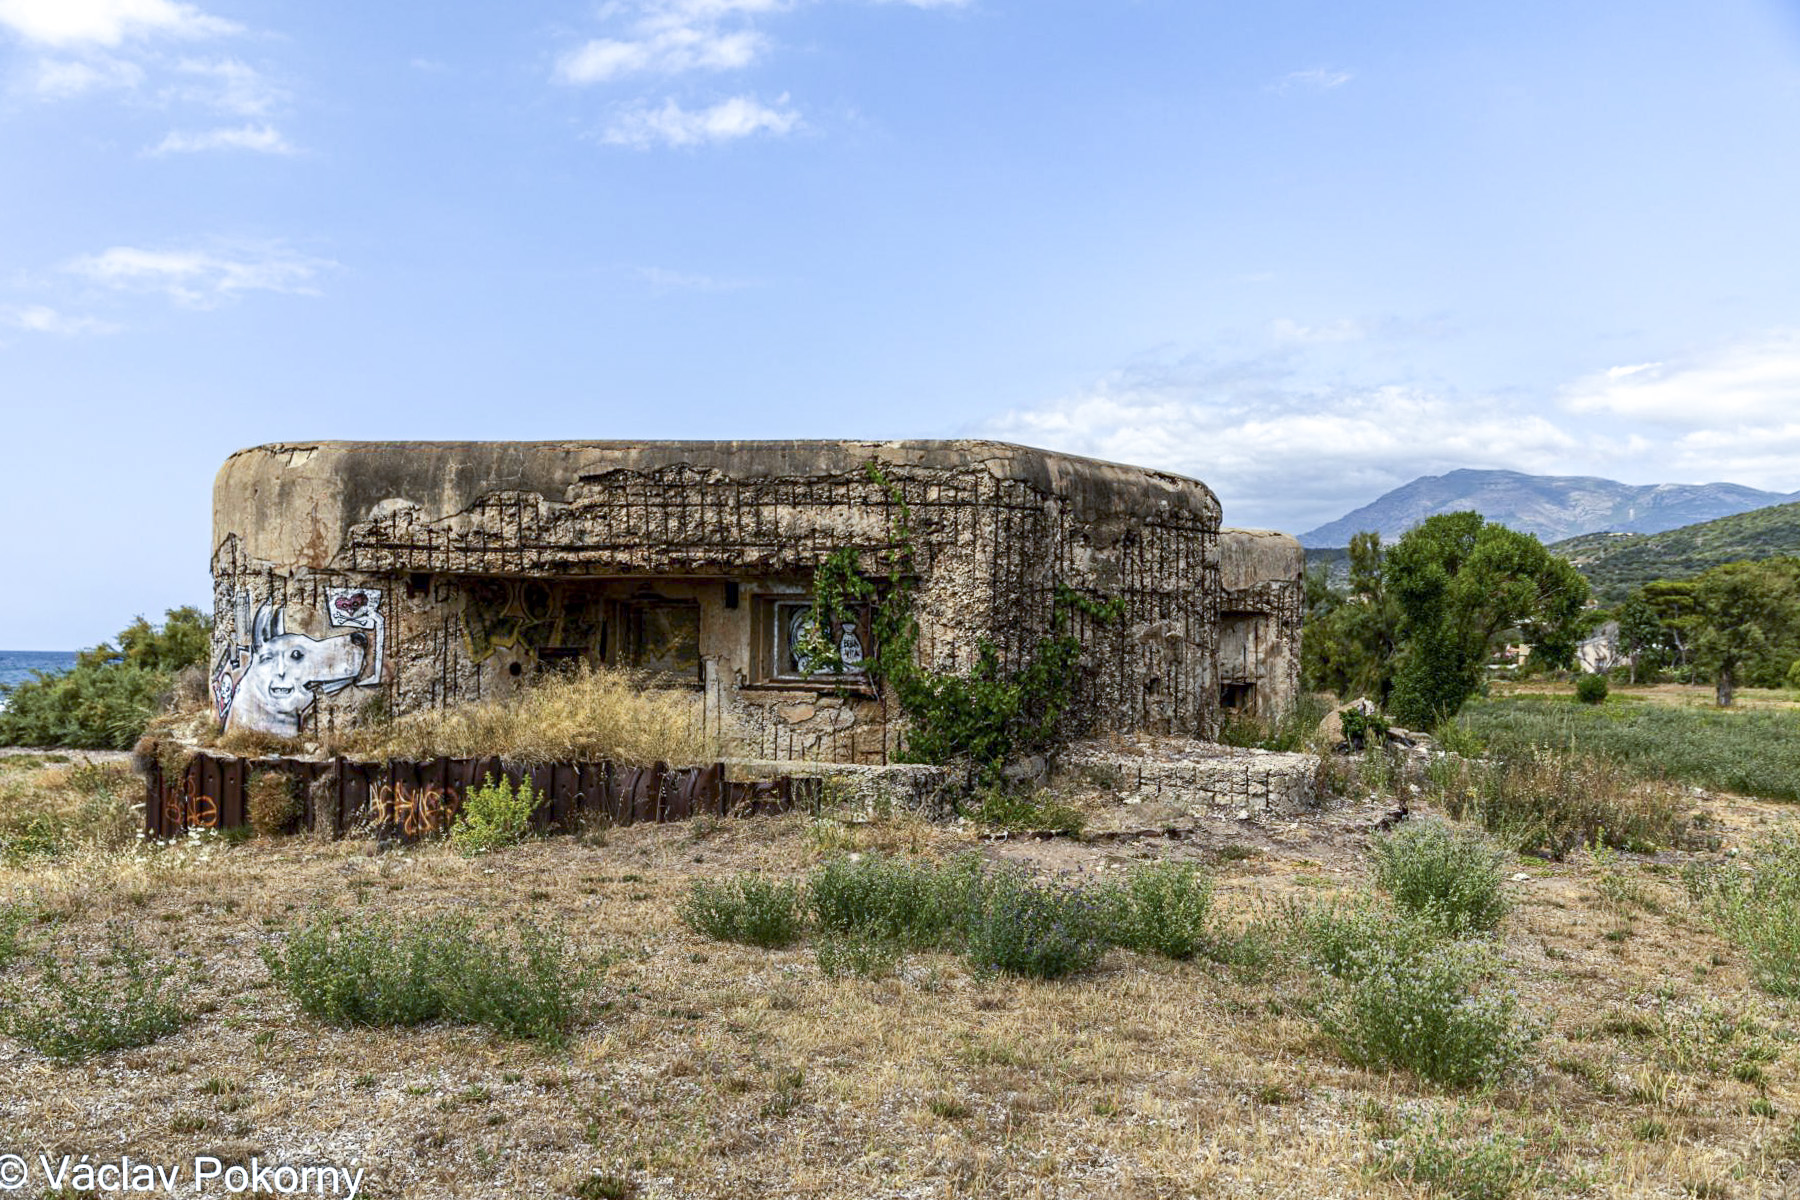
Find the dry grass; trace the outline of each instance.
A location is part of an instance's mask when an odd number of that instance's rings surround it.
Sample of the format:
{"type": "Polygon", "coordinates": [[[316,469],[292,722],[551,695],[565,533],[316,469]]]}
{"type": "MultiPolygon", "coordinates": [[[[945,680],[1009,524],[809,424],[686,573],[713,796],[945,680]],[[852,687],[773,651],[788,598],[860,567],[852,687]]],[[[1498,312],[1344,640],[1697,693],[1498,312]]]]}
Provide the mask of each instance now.
{"type": "Polygon", "coordinates": [[[366,758],[472,757],[494,755],[525,764],[602,759],[633,765],[702,763],[722,757],[735,739],[735,730],[703,728],[700,696],[691,690],[666,686],[653,677],[612,670],[584,670],[546,675],[518,695],[455,708],[414,713],[344,733],[325,747],[326,752],[366,758]]]}
{"type": "MultiPolygon", "coordinates": [[[[943,857],[974,846],[969,832],[911,821],[846,824],[789,817],[614,829],[603,847],[540,840],[470,862],[438,846],[371,857],[368,844],[294,838],[229,846],[210,839],[0,868],[0,896],[25,889],[68,937],[100,946],[109,923],[122,922],[191,981],[196,1019],[157,1044],[64,1067],[0,1038],[0,1151],[126,1154],[156,1162],[208,1153],[366,1166],[371,1196],[420,1198],[603,1195],[593,1177],[609,1176],[646,1197],[1428,1196],[1428,1185],[1393,1180],[1380,1165],[1421,1139],[1518,1139],[1523,1196],[1791,1196],[1800,1149],[1800,1008],[1752,990],[1740,955],[1689,906],[1674,874],[1681,856],[1574,855],[1564,864],[1514,858],[1500,951],[1509,979],[1548,1028],[1525,1071],[1489,1093],[1453,1093],[1348,1065],[1304,1013],[1304,981],[1291,972],[1172,962],[1113,951],[1093,974],[1048,984],[980,977],[951,955],[909,954],[887,979],[827,978],[805,944],[777,952],[701,940],[673,915],[692,878],[751,869],[795,877],[823,855],[878,848],[943,857]],[[464,1027],[342,1031],[307,1020],[269,980],[257,952],[319,911],[363,905],[418,924],[448,913],[563,927],[586,954],[607,959],[596,1014],[565,1052],[550,1052],[464,1027]]],[[[1241,925],[1284,897],[1355,893],[1368,885],[1359,839],[1342,819],[1226,832],[1258,852],[1228,855],[1207,836],[1095,844],[1012,842],[984,852],[1083,877],[1156,856],[1217,862],[1216,908],[1241,925]]],[[[1730,846],[1787,816],[1776,806],[1733,800],[1720,813],[1730,846]]]]}
{"type": "Polygon", "coordinates": [[[143,819],[131,806],[142,799],[143,785],[123,763],[82,763],[71,765],[41,765],[41,759],[18,757],[0,760],[0,861],[17,864],[83,850],[110,851],[132,844],[143,819]]]}

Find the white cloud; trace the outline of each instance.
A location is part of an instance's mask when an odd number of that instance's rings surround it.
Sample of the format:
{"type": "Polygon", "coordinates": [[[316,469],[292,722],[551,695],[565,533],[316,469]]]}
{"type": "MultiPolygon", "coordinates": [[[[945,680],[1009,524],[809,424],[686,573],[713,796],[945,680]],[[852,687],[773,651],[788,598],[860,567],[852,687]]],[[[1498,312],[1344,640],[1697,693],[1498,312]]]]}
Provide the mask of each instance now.
{"type": "Polygon", "coordinates": [[[208,14],[193,5],[169,0],[0,0],[0,22],[28,41],[54,46],[96,45],[117,46],[128,39],[159,35],[187,38],[210,37],[239,31],[237,24],[208,14]]]}
{"type": "Polygon", "coordinates": [[[1363,322],[1348,318],[1343,318],[1320,325],[1306,325],[1287,318],[1279,318],[1271,324],[1271,334],[1278,343],[1313,343],[1361,341],[1367,334],[1367,327],[1363,322]]]}
{"type": "Polygon", "coordinates": [[[1292,72],[1282,77],[1272,85],[1274,91],[1285,93],[1301,90],[1324,91],[1335,89],[1351,81],[1354,76],[1348,72],[1320,67],[1292,72]]]}
{"type": "Polygon", "coordinates": [[[595,39],[563,58],[558,64],[557,77],[561,82],[582,85],[608,81],[626,75],[641,73],[673,74],[697,69],[719,71],[746,68],[768,46],[767,38],[751,30],[724,33],[716,30],[685,27],[663,31],[637,40],[595,39]]]}
{"type": "Polygon", "coordinates": [[[138,64],[104,55],[97,55],[85,60],[45,59],[37,61],[27,78],[27,88],[42,99],[59,100],[102,89],[131,89],[142,83],[144,71],[138,64]]]}
{"type": "Polygon", "coordinates": [[[44,305],[31,305],[5,311],[4,318],[6,323],[22,330],[66,336],[117,332],[119,326],[94,318],[68,316],[44,305]]]}
{"type": "Polygon", "coordinates": [[[764,132],[778,137],[800,127],[800,115],[788,106],[786,94],[776,100],[776,107],[765,106],[750,96],[735,97],[710,107],[689,111],[670,98],[657,108],[639,107],[623,111],[600,135],[605,143],[643,148],[654,145],[685,146],[733,140],[764,132]]]}
{"type": "Polygon", "coordinates": [[[236,59],[183,59],[175,66],[181,80],[162,90],[164,98],[198,104],[220,111],[247,117],[264,115],[287,98],[285,92],[273,84],[258,70],[236,59]]]}
{"type": "Polygon", "coordinates": [[[1219,492],[1229,522],[1255,521],[1300,531],[1342,515],[1346,497],[1371,497],[1418,476],[1468,466],[1503,466],[1550,471],[1582,443],[1550,420],[1516,412],[1512,405],[1407,387],[1321,388],[1297,384],[1283,358],[1207,367],[1178,364],[1119,374],[1073,397],[1005,414],[982,427],[985,434],[1074,453],[1170,470],[1203,480],[1219,492]]]}
{"type": "Polygon", "coordinates": [[[158,145],[147,150],[150,155],[200,152],[214,150],[244,150],[261,153],[284,155],[292,155],[297,151],[276,128],[265,124],[228,128],[218,128],[201,132],[171,131],[158,145]]]}
{"type": "Polygon", "coordinates": [[[658,0],[638,6],[619,37],[596,38],[560,58],[554,75],[560,83],[590,85],[637,74],[673,75],[692,71],[729,71],[748,67],[771,46],[768,38],[752,28],[725,28],[725,20],[786,9],[785,0],[658,0]]]}
{"type": "Polygon", "coordinates": [[[1563,401],[1572,411],[1608,413],[1620,417],[1680,427],[1715,429],[1726,423],[1779,427],[1800,412],[1800,331],[1786,330],[1669,360],[1614,368],[1593,374],[1564,389],[1563,401]]]}
{"type": "Polygon", "coordinates": [[[337,264],[296,255],[278,246],[236,249],[230,252],[203,250],[154,250],[121,246],[71,261],[66,269],[94,283],[119,291],[158,292],[187,307],[211,307],[252,290],[317,295],[314,280],[337,264]]]}

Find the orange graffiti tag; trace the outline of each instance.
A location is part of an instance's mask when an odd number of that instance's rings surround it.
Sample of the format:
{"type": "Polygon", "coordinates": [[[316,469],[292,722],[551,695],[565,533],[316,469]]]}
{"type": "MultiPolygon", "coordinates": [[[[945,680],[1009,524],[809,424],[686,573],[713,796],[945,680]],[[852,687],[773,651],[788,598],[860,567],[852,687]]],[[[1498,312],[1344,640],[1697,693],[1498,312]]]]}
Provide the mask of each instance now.
{"type": "Polygon", "coordinates": [[[410,839],[435,834],[446,830],[460,807],[460,797],[454,788],[435,784],[408,786],[402,782],[379,787],[371,798],[371,816],[376,826],[391,826],[399,829],[402,835],[410,839]]]}

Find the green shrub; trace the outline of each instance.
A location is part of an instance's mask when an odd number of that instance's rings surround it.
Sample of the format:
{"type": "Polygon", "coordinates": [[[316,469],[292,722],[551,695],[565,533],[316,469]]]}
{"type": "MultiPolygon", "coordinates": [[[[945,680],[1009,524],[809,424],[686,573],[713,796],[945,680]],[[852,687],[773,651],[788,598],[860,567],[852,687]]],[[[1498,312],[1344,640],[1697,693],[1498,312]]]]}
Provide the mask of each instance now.
{"type": "Polygon", "coordinates": [[[973,891],[980,885],[981,865],[978,856],[967,855],[942,865],[873,853],[832,859],[814,870],[806,884],[806,904],[819,928],[841,934],[866,933],[920,950],[954,944],[959,938],[973,891]]]}
{"type": "Polygon", "coordinates": [[[1770,994],[1791,998],[1800,997],[1800,836],[1790,832],[1770,838],[1753,847],[1743,866],[1727,866],[1696,882],[1694,889],[1721,930],[1746,953],[1754,982],[1770,994]]]}
{"type": "Polygon", "coordinates": [[[458,1021],[483,1025],[507,1037],[560,1046],[578,1019],[583,997],[590,983],[591,972],[562,936],[528,924],[483,938],[464,928],[446,942],[436,968],[445,998],[445,1013],[458,1021]]]}
{"type": "Polygon", "coordinates": [[[108,953],[91,964],[67,962],[48,949],[39,958],[41,974],[37,990],[9,989],[3,1027],[9,1035],[58,1061],[71,1062],[113,1050],[147,1045],[176,1030],[189,1019],[182,990],[171,983],[175,967],[154,963],[124,926],[110,930],[108,953]]]}
{"type": "Polygon", "coordinates": [[[972,820],[991,829],[1022,832],[1049,832],[1079,837],[1085,823],[1085,816],[1079,809],[1054,799],[1047,791],[994,785],[985,791],[980,802],[968,813],[972,820]]]}
{"type": "Polygon", "coordinates": [[[152,626],[140,616],[117,637],[118,649],[108,642],[79,654],[75,668],[60,674],[36,673],[34,680],[0,689],[6,705],[0,711],[0,744],[71,747],[89,749],[130,749],[138,739],[182,668],[205,664],[209,655],[211,618],[194,607],[168,610],[163,626],[152,626]]]}
{"type": "Polygon", "coordinates": [[[1509,990],[1479,987],[1495,965],[1490,951],[1479,944],[1446,940],[1422,949],[1411,939],[1376,938],[1364,951],[1353,956],[1320,1011],[1321,1026],[1350,1059],[1364,1066],[1406,1069],[1431,1082],[1453,1087],[1493,1082],[1522,1058],[1534,1035],[1519,1015],[1516,997],[1509,990]]]}
{"type": "Polygon", "coordinates": [[[1020,870],[1007,868],[992,873],[979,890],[968,918],[966,952],[972,964],[982,970],[992,970],[1039,979],[1059,978],[1094,967],[1105,952],[1107,920],[1105,899],[1085,889],[1031,879],[1020,870]]]}
{"type": "Polygon", "coordinates": [[[766,948],[780,948],[792,944],[799,936],[801,924],[801,898],[799,884],[772,880],[761,875],[744,875],[718,882],[695,878],[688,894],[677,907],[677,916],[694,932],[719,940],[738,942],[766,948]]]}
{"type": "Polygon", "coordinates": [[[561,1045],[577,1017],[591,974],[561,936],[525,924],[505,933],[483,933],[467,918],[440,919],[429,925],[400,925],[380,914],[326,912],[315,916],[290,934],[284,952],[267,946],[262,955],[273,977],[308,1015],[336,1026],[412,1026],[439,1019],[485,1025],[506,1036],[561,1045]]]}
{"type": "Polygon", "coordinates": [[[1609,693],[1609,687],[1605,676],[1597,673],[1581,675],[1576,681],[1574,694],[1577,701],[1584,704],[1597,705],[1604,703],[1609,693]]]}
{"type": "Polygon", "coordinates": [[[1423,1185],[1433,1194],[1460,1200],[1506,1200],[1536,1172],[1523,1157],[1523,1144],[1517,1139],[1494,1134],[1479,1140],[1458,1139],[1447,1134],[1441,1116],[1428,1127],[1414,1126],[1388,1154],[1378,1161],[1377,1173],[1388,1178],[1423,1185]]]}
{"type": "Polygon", "coordinates": [[[1366,896],[1353,899],[1312,902],[1291,901],[1278,911],[1276,921],[1287,947],[1303,964],[1338,980],[1355,980],[1373,962],[1418,956],[1444,939],[1442,927],[1428,919],[1400,914],[1366,896]]]}
{"type": "Polygon", "coordinates": [[[530,778],[522,778],[515,790],[509,778],[503,777],[497,782],[490,773],[482,786],[470,789],[466,794],[450,834],[450,844],[462,854],[471,857],[520,842],[528,831],[532,815],[548,798],[542,793],[534,792],[530,778]]]}
{"type": "Polygon", "coordinates": [[[1225,713],[1218,740],[1221,744],[1283,752],[1306,750],[1321,723],[1332,710],[1332,705],[1322,696],[1306,693],[1271,721],[1238,711],[1225,713]]]}
{"type": "Polygon", "coordinates": [[[1431,918],[1453,936],[1494,930],[1508,908],[1502,891],[1504,852],[1489,839],[1477,833],[1456,831],[1439,821],[1416,821],[1370,843],[1375,882],[1390,893],[1401,912],[1431,918]]]}
{"type": "Polygon", "coordinates": [[[1209,950],[1215,943],[1209,928],[1213,883],[1195,864],[1168,862],[1134,867],[1123,882],[1111,888],[1107,895],[1108,938],[1120,947],[1175,959],[1188,959],[1209,950]]]}
{"type": "Polygon", "coordinates": [[[1346,740],[1352,748],[1361,749],[1368,743],[1384,744],[1390,727],[1388,721],[1379,713],[1365,713],[1353,708],[1347,708],[1340,713],[1341,727],[1346,740]]]}
{"type": "Polygon", "coordinates": [[[829,978],[848,975],[864,978],[880,978],[894,974],[898,969],[903,953],[901,943],[872,929],[824,932],[814,942],[815,957],[822,973],[829,978]]]}

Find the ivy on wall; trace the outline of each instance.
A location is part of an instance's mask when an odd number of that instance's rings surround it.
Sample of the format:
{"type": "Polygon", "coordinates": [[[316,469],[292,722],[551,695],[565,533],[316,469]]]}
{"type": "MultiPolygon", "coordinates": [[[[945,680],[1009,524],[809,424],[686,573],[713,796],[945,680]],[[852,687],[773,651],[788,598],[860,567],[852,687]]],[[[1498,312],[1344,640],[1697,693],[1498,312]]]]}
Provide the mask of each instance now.
{"type": "Polygon", "coordinates": [[[917,580],[912,514],[899,488],[872,462],[866,467],[869,480],[885,489],[897,515],[890,521],[889,546],[878,555],[888,576],[882,586],[862,573],[857,551],[846,546],[835,551],[815,570],[811,616],[795,648],[826,675],[861,670],[877,689],[892,695],[909,722],[904,761],[943,764],[966,759],[989,783],[997,780],[1006,764],[1022,756],[1049,752],[1060,742],[1059,723],[1073,696],[1081,645],[1071,630],[1073,612],[1080,611],[1097,623],[1109,626],[1122,618],[1125,606],[1120,598],[1097,599],[1059,582],[1055,585],[1051,630],[1035,644],[1022,666],[1010,670],[1002,663],[998,646],[986,636],[977,640],[976,660],[967,674],[932,671],[917,662],[919,627],[914,611],[917,580]],[[860,664],[845,663],[834,631],[854,620],[863,606],[870,607],[873,648],[860,664]]]}

